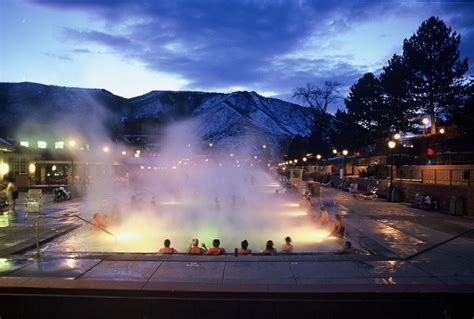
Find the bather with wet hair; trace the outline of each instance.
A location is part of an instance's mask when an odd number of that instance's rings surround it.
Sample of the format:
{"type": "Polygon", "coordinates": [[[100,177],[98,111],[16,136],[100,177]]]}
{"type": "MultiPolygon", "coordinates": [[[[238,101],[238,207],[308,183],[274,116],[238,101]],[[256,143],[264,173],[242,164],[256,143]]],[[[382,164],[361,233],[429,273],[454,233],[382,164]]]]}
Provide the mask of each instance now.
{"type": "Polygon", "coordinates": [[[195,238],[194,238],[189,246],[186,251],[187,254],[197,255],[201,255],[204,253],[204,249],[199,247],[199,239],[195,238]]]}
{"type": "Polygon", "coordinates": [[[274,245],[273,241],[272,240],[268,240],[266,243],[266,245],[265,249],[261,252],[265,255],[273,255],[277,254],[277,250],[273,247],[274,245]]]}
{"type": "Polygon", "coordinates": [[[241,255],[245,255],[252,254],[252,250],[250,249],[248,249],[248,245],[249,245],[247,240],[243,240],[241,243],[241,247],[242,248],[238,249],[238,254],[241,255]]]}
{"type": "Polygon", "coordinates": [[[224,249],[219,247],[220,245],[220,240],[218,239],[214,239],[212,243],[213,247],[210,249],[209,250],[203,242],[202,246],[205,251],[204,255],[210,255],[214,256],[224,254],[225,252],[225,250],[224,249]]]}
{"type": "Polygon", "coordinates": [[[285,253],[292,253],[294,248],[292,244],[292,240],[291,237],[287,236],[285,239],[285,243],[282,247],[282,251],[285,253]]]}
{"type": "Polygon", "coordinates": [[[171,245],[171,243],[169,239],[165,239],[164,243],[164,247],[159,250],[159,253],[164,254],[172,254],[177,253],[177,250],[174,248],[170,247],[171,245]]]}

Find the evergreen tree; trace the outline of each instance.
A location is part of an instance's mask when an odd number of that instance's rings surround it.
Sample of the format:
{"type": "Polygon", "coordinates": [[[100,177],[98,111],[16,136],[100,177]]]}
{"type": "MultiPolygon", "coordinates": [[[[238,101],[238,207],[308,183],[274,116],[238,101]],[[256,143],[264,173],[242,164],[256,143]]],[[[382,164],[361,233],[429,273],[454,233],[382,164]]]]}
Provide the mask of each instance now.
{"type": "Polygon", "coordinates": [[[359,79],[357,83],[352,86],[345,100],[348,115],[350,120],[359,125],[370,133],[373,138],[381,135],[387,130],[385,126],[384,128],[386,115],[381,112],[382,106],[382,102],[380,81],[371,73],[366,73],[359,79]]]}
{"type": "Polygon", "coordinates": [[[305,138],[299,134],[298,133],[291,141],[288,147],[287,157],[289,160],[293,160],[294,158],[298,158],[307,151],[308,146],[305,138]]]}
{"type": "Polygon", "coordinates": [[[416,129],[416,114],[410,99],[407,80],[407,71],[401,56],[395,54],[389,61],[387,65],[383,67],[383,71],[379,78],[381,88],[382,112],[382,116],[380,125],[384,126],[393,132],[406,131],[414,132],[416,129]]]}
{"type": "Polygon", "coordinates": [[[331,143],[334,147],[339,148],[348,149],[356,151],[360,151],[368,144],[369,140],[369,132],[361,126],[354,122],[353,120],[347,112],[339,110],[337,110],[334,121],[334,125],[335,129],[331,135],[331,143]]]}
{"type": "Polygon", "coordinates": [[[456,129],[458,137],[456,143],[464,146],[467,150],[471,150],[474,143],[472,138],[474,135],[474,80],[472,77],[470,81],[466,88],[464,98],[464,102],[462,107],[454,110],[450,115],[450,121],[452,125],[450,129],[456,129]]]}
{"type": "Polygon", "coordinates": [[[403,60],[408,72],[408,87],[411,100],[419,111],[429,115],[431,119],[431,133],[436,133],[436,118],[444,114],[451,109],[459,107],[462,88],[462,77],[468,69],[468,63],[467,58],[461,61],[459,55],[460,36],[444,23],[441,19],[431,16],[428,20],[424,21],[413,36],[404,40],[403,51],[403,60]]]}

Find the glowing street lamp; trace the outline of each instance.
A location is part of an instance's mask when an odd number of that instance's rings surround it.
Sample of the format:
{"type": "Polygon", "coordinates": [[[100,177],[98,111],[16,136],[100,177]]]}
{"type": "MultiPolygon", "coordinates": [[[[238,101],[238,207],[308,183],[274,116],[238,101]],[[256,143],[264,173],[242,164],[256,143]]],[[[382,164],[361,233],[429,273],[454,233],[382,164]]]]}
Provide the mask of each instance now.
{"type": "Polygon", "coordinates": [[[106,153],[110,152],[110,148],[108,146],[104,146],[103,148],[103,152],[106,153]]]}
{"type": "Polygon", "coordinates": [[[440,128],[439,131],[440,134],[444,134],[445,133],[445,129],[444,128],[440,128]]]}
{"type": "Polygon", "coordinates": [[[127,153],[126,151],[122,151],[121,153],[124,157],[127,153]]]}
{"type": "Polygon", "coordinates": [[[32,174],[34,174],[36,170],[36,165],[34,163],[30,163],[32,164],[29,164],[29,172],[32,174]]]}
{"type": "Polygon", "coordinates": [[[344,181],[346,178],[346,165],[347,167],[346,163],[348,152],[348,150],[344,149],[342,152],[342,153],[344,157],[344,181]]]}
{"type": "Polygon", "coordinates": [[[336,150],[338,149],[333,149],[332,152],[335,156],[336,155],[338,151],[336,150]]]}
{"type": "Polygon", "coordinates": [[[213,143],[209,143],[209,148],[212,148],[213,147],[213,143]]]}
{"type": "Polygon", "coordinates": [[[53,170],[51,171],[56,171],[57,168],[56,165],[53,165],[51,169],[53,170]]]}
{"type": "Polygon", "coordinates": [[[294,164],[297,164],[299,162],[297,161],[299,160],[295,159],[293,160],[294,164]]]}
{"type": "Polygon", "coordinates": [[[322,155],[321,154],[317,154],[316,156],[316,160],[317,159],[319,164],[322,166],[321,159],[322,159],[322,155]]]}
{"type": "Polygon", "coordinates": [[[266,149],[267,147],[266,143],[265,145],[264,143],[262,146],[263,149],[266,149]]]}
{"type": "Polygon", "coordinates": [[[69,140],[68,144],[70,148],[71,147],[72,148],[76,146],[76,141],[74,140],[69,140]]]}
{"type": "Polygon", "coordinates": [[[422,121],[421,121],[424,126],[424,129],[426,135],[427,130],[427,126],[429,122],[428,118],[423,118],[422,121]]]}
{"type": "Polygon", "coordinates": [[[302,160],[304,162],[308,161],[307,160],[307,157],[303,157],[302,160]]]}
{"type": "Polygon", "coordinates": [[[256,155],[255,154],[254,159],[258,159],[258,156],[256,155]]]}
{"type": "Polygon", "coordinates": [[[388,144],[388,146],[390,150],[390,177],[389,196],[389,201],[391,201],[393,200],[392,196],[393,190],[393,150],[396,146],[396,142],[394,141],[389,141],[388,144]]]}
{"type": "Polygon", "coordinates": [[[394,134],[393,138],[396,140],[400,140],[401,136],[399,133],[395,133],[397,134],[394,134]]]}

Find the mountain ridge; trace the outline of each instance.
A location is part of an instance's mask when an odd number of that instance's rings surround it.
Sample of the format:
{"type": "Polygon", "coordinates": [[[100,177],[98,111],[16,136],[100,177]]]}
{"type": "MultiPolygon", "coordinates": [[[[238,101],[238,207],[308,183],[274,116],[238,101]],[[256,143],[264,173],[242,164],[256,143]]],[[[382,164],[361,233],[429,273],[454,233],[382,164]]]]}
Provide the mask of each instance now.
{"type": "Polygon", "coordinates": [[[145,94],[130,98],[123,98],[101,88],[84,88],[49,85],[31,82],[0,82],[0,112],[7,115],[0,118],[0,131],[4,134],[22,126],[23,122],[40,123],[47,126],[56,125],[59,121],[78,130],[84,129],[84,123],[101,122],[112,135],[159,135],[160,128],[169,123],[189,119],[196,119],[201,123],[197,130],[205,143],[212,142],[217,146],[236,144],[231,142],[239,139],[243,141],[251,139],[259,143],[279,143],[287,141],[297,134],[305,136],[309,134],[311,123],[302,106],[273,98],[264,97],[253,91],[239,91],[228,93],[193,91],[153,90],[145,94]]]}

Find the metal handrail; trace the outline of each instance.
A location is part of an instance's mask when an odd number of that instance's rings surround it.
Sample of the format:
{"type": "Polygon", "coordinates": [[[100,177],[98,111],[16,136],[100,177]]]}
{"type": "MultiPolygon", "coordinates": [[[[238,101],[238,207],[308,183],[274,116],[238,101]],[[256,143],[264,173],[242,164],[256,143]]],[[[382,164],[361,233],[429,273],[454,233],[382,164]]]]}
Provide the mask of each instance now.
{"type": "Polygon", "coordinates": [[[40,256],[40,234],[39,227],[40,229],[39,223],[40,217],[45,218],[57,219],[74,217],[79,219],[93,226],[106,233],[110,235],[117,241],[117,239],[116,235],[115,235],[104,228],[100,226],[96,225],[85,219],[77,215],[63,216],[52,216],[42,215],[38,214],[35,225],[36,235],[36,254],[38,259],[40,256]]]}

